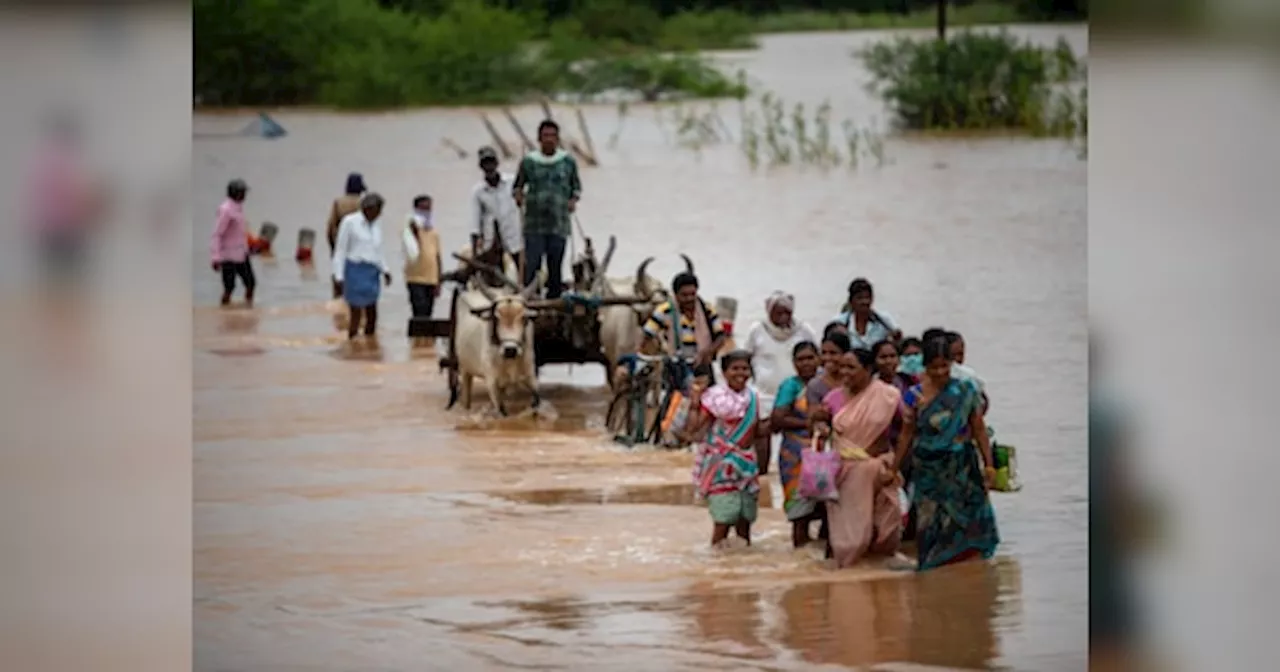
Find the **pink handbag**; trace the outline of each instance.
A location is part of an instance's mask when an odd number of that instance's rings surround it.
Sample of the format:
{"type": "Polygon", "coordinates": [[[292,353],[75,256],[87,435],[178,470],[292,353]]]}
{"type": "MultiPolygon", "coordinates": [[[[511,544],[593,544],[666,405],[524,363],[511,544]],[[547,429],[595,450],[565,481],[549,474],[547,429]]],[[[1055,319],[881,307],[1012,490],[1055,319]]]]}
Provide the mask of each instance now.
{"type": "Polygon", "coordinates": [[[816,436],[810,446],[802,451],[800,477],[797,489],[799,497],[821,501],[836,501],[839,497],[837,480],[841,465],[841,455],[833,450],[820,450],[816,436]]]}

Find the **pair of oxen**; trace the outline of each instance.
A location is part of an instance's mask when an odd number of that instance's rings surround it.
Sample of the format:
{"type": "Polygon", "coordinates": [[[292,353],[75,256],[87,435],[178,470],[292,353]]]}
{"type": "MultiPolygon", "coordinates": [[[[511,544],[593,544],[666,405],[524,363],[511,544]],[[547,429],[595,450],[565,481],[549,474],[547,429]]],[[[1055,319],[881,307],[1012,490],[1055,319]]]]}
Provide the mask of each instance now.
{"type": "MultiPolygon", "coordinates": [[[[441,368],[449,373],[450,409],[461,397],[464,407],[470,409],[475,378],[484,380],[492,406],[502,415],[507,415],[506,401],[513,392],[529,393],[534,409],[539,405],[534,322],[542,312],[561,312],[569,305],[562,299],[538,299],[543,275],[524,288],[511,277],[514,265],[495,235],[495,246],[477,253],[470,249],[453,255],[462,265],[444,277],[464,285],[453,301],[450,314],[449,354],[441,360],[441,368]]],[[[572,291],[594,304],[598,321],[599,361],[605,363],[607,380],[613,385],[615,376],[613,365],[624,355],[636,352],[642,341],[641,326],[657,305],[670,297],[665,285],[646,272],[654,257],[645,258],[632,277],[607,277],[607,271],[616,248],[616,239],[611,236],[604,258],[597,260],[589,240],[584,251],[573,263],[572,291]]],[[[687,270],[693,273],[693,262],[682,254],[687,270]]]]}

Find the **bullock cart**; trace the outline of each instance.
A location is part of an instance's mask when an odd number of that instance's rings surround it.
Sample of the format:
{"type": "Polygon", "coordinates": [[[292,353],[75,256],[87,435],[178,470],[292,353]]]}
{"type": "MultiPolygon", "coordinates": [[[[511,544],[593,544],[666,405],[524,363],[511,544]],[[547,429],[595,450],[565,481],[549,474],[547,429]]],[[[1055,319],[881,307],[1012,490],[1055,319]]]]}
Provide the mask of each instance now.
{"type": "MultiPolygon", "coordinates": [[[[575,364],[598,363],[604,365],[607,379],[611,379],[613,371],[600,340],[600,311],[608,307],[646,305],[653,301],[652,295],[604,295],[589,290],[591,283],[576,279],[571,289],[556,299],[536,299],[537,287],[522,287],[483,255],[466,256],[454,254],[464,269],[449,275],[458,284],[452,293],[449,319],[411,319],[409,331],[410,337],[442,337],[448,339],[448,355],[441,360],[441,368],[450,370],[451,405],[457,400],[460,381],[463,395],[470,399],[470,380],[474,377],[489,378],[497,375],[494,363],[504,366],[502,359],[524,359],[526,350],[531,348],[533,373],[546,364],[575,364]],[[505,323],[517,319],[526,327],[512,331],[513,324],[505,323]],[[515,337],[498,337],[500,333],[523,333],[515,337]],[[477,327],[476,320],[487,322],[487,326],[477,327]]],[[[593,269],[606,270],[615,246],[612,239],[603,262],[596,265],[592,259],[593,269]]],[[[503,404],[495,397],[498,410],[505,414],[503,404]]],[[[646,262],[638,271],[642,276],[646,262]]],[[[534,404],[538,401],[535,389],[534,404]]]]}

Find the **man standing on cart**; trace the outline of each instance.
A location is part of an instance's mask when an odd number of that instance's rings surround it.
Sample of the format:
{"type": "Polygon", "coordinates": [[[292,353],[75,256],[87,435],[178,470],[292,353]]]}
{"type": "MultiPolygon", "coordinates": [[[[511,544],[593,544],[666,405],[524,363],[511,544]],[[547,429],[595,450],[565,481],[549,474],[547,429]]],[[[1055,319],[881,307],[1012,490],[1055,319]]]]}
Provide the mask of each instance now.
{"type": "Polygon", "coordinates": [[[525,285],[532,283],[546,259],[548,273],[547,298],[558,298],[563,290],[562,271],[567,240],[571,234],[571,216],[581,195],[582,188],[575,159],[559,146],[559,126],[548,118],[538,126],[539,148],[529,153],[522,159],[513,188],[513,194],[517,204],[524,208],[525,267],[523,281],[525,285]]]}
{"type": "Polygon", "coordinates": [[[495,231],[504,249],[512,258],[518,268],[522,268],[521,257],[525,246],[518,207],[513,198],[514,177],[500,173],[498,153],[491,147],[486,146],[479,150],[479,165],[483,172],[483,179],[473,187],[471,198],[473,233],[481,237],[481,250],[490,250],[495,243],[495,231]]]}

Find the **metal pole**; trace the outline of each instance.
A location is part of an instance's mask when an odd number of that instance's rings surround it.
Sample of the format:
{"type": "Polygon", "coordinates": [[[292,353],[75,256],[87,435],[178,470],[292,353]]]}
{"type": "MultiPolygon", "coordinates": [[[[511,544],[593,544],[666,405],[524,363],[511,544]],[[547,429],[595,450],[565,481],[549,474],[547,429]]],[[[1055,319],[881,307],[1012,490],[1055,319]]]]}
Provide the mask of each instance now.
{"type": "MultiPolygon", "coordinates": [[[[524,279],[528,256],[527,244],[522,250],[521,253],[517,258],[517,271],[519,275],[518,283],[523,287],[527,284],[524,279]]],[[[518,215],[521,221],[521,227],[522,237],[524,234],[524,212],[523,208],[518,208],[518,215]]]]}
{"type": "Polygon", "coordinates": [[[939,41],[945,41],[946,37],[947,19],[947,0],[938,0],[937,11],[937,36],[939,41]]]}

